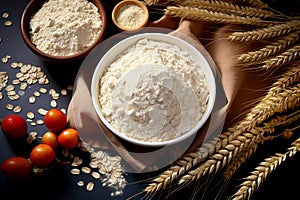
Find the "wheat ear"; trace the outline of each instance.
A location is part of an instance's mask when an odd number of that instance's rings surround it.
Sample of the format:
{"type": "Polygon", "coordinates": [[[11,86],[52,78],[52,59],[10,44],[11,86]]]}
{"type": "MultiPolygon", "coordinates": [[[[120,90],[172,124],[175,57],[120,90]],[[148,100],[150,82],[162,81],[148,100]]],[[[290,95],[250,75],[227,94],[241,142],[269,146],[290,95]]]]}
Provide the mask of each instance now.
{"type": "Polygon", "coordinates": [[[259,62],[266,58],[267,58],[276,54],[277,54],[283,50],[299,41],[300,33],[300,31],[296,31],[296,32],[291,33],[286,36],[282,37],[276,41],[275,41],[271,44],[264,47],[256,51],[253,51],[243,54],[238,57],[238,61],[244,63],[248,63],[259,62]]]}
{"type": "Polygon", "coordinates": [[[272,58],[268,59],[265,62],[264,60],[264,65],[261,67],[267,70],[276,68],[284,65],[299,58],[300,56],[300,44],[298,44],[288,49],[284,52],[272,58]]]}
{"type": "Polygon", "coordinates": [[[222,148],[226,145],[236,137],[243,132],[236,130],[239,125],[238,123],[233,126],[222,132],[219,137],[205,143],[196,149],[192,152],[184,156],[177,161],[169,168],[163,172],[156,178],[145,188],[145,192],[151,194],[166,188],[176,180],[191,169],[197,165],[204,161],[215,152],[222,148]]]}
{"type": "MultiPolygon", "coordinates": [[[[271,157],[264,160],[264,162],[261,162],[257,168],[256,166],[255,171],[254,171],[250,173],[252,174],[245,178],[245,180],[240,186],[240,187],[237,192],[233,195],[231,199],[233,200],[244,199],[249,199],[255,191],[262,183],[267,177],[267,176],[275,170],[282,162],[286,160],[286,157],[291,157],[295,155],[300,149],[300,138],[297,138],[292,144],[291,146],[286,153],[282,154],[278,153],[271,157]]],[[[292,132],[292,130],[286,128],[285,132],[292,132]]]]}
{"type": "Polygon", "coordinates": [[[299,106],[300,102],[300,97],[299,99],[300,91],[300,84],[296,84],[296,85],[288,88],[279,93],[278,93],[274,96],[270,94],[268,94],[253,108],[251,110],[246,116],[243,121],[240,125],[239,129],[244,130],[246,130],[248,126],[249,127],[254,127],[261,124],[263,122],[271,116],[272,116],[277,113],[282,113],[286,112],[290,109],[294,109],[294,108],[299,106]]]}
{"type": "Polygon", "coordinates": [[[262,141],[256,141],[251,144],[240,152],[230,163],[224,171],[223,174],[226,179],[229,180],[240,166],[255,152],[257,148],[259,143],[262,143],[267,140],[272,140],[275,138],[280,137],[289,138],[291,137],[290,133],[292,132],[284,131],[283,133],[275,135],[274,137],[273,133],[275,132],[275,128],[279,126],[283,126],[289,125],[294,122],[300,119],[300,110],[298,110],[294,112],[293,113],[280,116],[275,116],[263,125],[263,129],[265,130],[265,134],[261,140],[262,141]]]}
{"type": "Polygon", "coordinates": [[[168,0],[144,0],[144,3],[148,6],[154,6],[159,5],[166,2],[168,0]]]}
{"type": "Polygon", "coordinates": [[[258,18],[252,17],[244,17],[227,14],[223,13],[215,12],[208,10],[195,8],[187,7],[168,6],[165,10],[165,14],[169,16],[178,17],[191,20],[208,22],[219,23],[241,24],[258,26],[262,26],[266,25],[266,22],[258,18]]]}
{"type": "Polygon", "coordinates": [[[300,21],[298,20],[292,20],[290,21],[289,21],[272,26],[244,32],[235,32],[231,33],[228,37],[228,39],[232,41],[247,42],[263,40],[281,36],[283,36],[295,30],[300,30],[300,21]]]}
{"type": "Polygon", "coordinates": [[[239,136],[233,140],[227,145],[222,149],[218,151],[213,155],[206,162],[195,169],[188,172],[188,174],[182,177],[179,181],[179,183],[186,183],[192,181],[198,180],[209,173],[210,174],[217,171],[225,166],[229,162],[230,162],[235,155],[251,143],[260,139],[262,139],[265,131],[264,129],[258,126],[264,121],[276,113],[282,113],[299,106],[300,102],[300,97],[299,99],[300,91],[300,84],[298,84],[291,88],[287,89],[280,93],[275,97],[269,97],[264,101],[262,101],[252,110],[254,114],[250,119],[246,117],[246,121],[240,124],[245,124],[239,129],[243,130],[243,134],[239,136]]]}
{"type": "Polygon", "coordinates": [[[185,1],[179,1],[180,6],[184,6],[193,7],[201,9],[204,9],[216,12],[231,14],[239,16],[245,16],[263,18],[270,18],[275,16],[273,12],[261,9],[255,7],[241,6],[231,3],[215,0],[210,1],[202,0],[189,0],[185,1]]]}
{"type": "Polygon", "coordinates": [[[233,0],[237,3],[245,3],[250,5],[254,7],[261,8],[267,8],[269,7],[268,4],[265,3],[260,0],[233,0]]]}
{"type": "Polygon", "coordinates": [[[288,88],[289,87],[295,83],[300,81],[300,61],[297,61],[293,63],[282,76],[282,77],[277,80],[277,81],[273,83],[268,93],[269,96],[275,96],[284,89],[288,88]]]}
{"type": "Polygon", "coordinates": [[[259,143],[254,142],[249,145],[249,146],[244,149],[232,160],[223,173],[223,176],[228,180],[230,180],[235,173],[243,163],[245,163],[246,160],[251,157],[252,154],[257,150],[258,144],[259,143]]]}

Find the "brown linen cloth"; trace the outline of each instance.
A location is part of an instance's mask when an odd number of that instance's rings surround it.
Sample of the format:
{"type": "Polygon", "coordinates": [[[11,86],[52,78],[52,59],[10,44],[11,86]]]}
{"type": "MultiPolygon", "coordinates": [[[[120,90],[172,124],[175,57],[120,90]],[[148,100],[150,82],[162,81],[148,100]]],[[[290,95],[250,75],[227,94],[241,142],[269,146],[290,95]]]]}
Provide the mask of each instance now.
{"type": "MultiPolygon", "coordinates": [[[[151,166],[155,164],[158,168],[162,168],[170,164],[184,154],[192,151],[213,136],[218,136],[223,129],[241,118],[248,109],[256,103],[258,98],[264,94],[271,81],[263,74],[259,74],[245,69],[246,66],[239,66],[236,61],[236,56],[253,48],[249,45],[243,45],[231,42],[226,39],[228,33],[233,30],[237,30],[237,27],[226,25],[223,26],[173,18],[163,16],[160,20],[150,23],[148,27],[159,27],[174,30],[168,33],[177,36],[191,43],[203,53],[209,61],[216,76],[217,93],[215,106],[213,112],[205,125],[198,133],[195,138],[191,138],[184,142],[171,146],[159,148],[140,147],[126,142],[117,137],[108,130],[99,119],[93,106],[90,93],[90,86],[92,73],[95,68],[95,63],[84,62],[78,74],[74,87],[74,92],[68,110],[68,115],[70,126],[78,129],[82,140],[86,142],[92,147],[97,148],[115,151],[129,164],[129,172],[146,172],[152,170],[151,166]]],[[[113,44],[107,44],[103,43],[101,47],[104,53],[106,48],[110,48],[113,44]]],[[[97,57],[99,62],[101,56],[97,52],[89,57],[97,57]]]]}

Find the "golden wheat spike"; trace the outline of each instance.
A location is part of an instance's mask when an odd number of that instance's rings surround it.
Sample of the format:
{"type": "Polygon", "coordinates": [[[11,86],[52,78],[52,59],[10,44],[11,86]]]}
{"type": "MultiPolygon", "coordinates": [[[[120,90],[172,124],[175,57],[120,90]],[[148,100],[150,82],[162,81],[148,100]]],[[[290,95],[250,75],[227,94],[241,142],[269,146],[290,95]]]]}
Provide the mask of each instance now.
{"type": "Polygon", "coordinates": [[[241,32],[234,32],[229,35],[228,39],[232,41],[245,42],[258,41],[272,38],[276,37],[283,36],[295,30],[300,30],[300,20],[293,20],[281,23],[280,23],[276,25],[258,29],[249,31],[241,32]]]}
{"type": "Polygon", "coordinates": [[[228,180],[230,180],[235,173],[240,167],[243,163],[245,163],[248,158],[250,158],[257,149],[258,145],[258,143],[254,142],[249,145],[249,146],[244,149],[238,154],[237,155],[229,164],[225,170],[224,169],[223,176],[228,180]]]}
{"type": "Polygon", "coordinates": [[[244,6],[240,6],[235,4],[217,0],[213,0],[209,1],[205,0],[189,0],[185,1],[181,1],[177,3],[181,6],[193,7],[196,8],[209,10],[211,11],[218,12],[226,14],[231,14],[239,16],[245,16],[263,18],[270,18],[276,16],[273,12],[261,9],[254,7],[244,6]]]}
{"type": "Polygon", "coordinates": [[[284,65],[299,58],[300,56],[300,44],[298,44],[288,49],[284,52],[272,58],[268,59],[265,62],[264,60],[264,64],[262,67],[262,68],[267,70],[276,68],[284,65]]]}
{"type": "Polygon", "coordinates": [[[168,6],[165,10],[165,14],[169,16],[178,17],[191,20],[208,22],[219,23],[240,24],[258,26],[263,26],[267,23],[259,18],[251,17],[244,16],[246,17],[237,16],[223,13],[215,12],[208,10],[195,8],[187,7],[168,6]]]}
{"type": "Polygon", "coordinates": [[[277,81],[273,83],[268,93],[269,96],[275,96],[284,89],[288,88],[289,87],[295,83],[300,81],[300,61],[297,61],[291,64],[291,65],[286,71],[277,81]]]}
{"type": "MultiPolygon", "coordinates": [[[[282,154],[278,153],[271,157],[267,158],[256,167],[254,171],[250,172],[252,174],[245,178],[245,181],[241,184],[239,189],[238,190],[230,199],[234,200],[241,199],[249,199],[252,195],[263,182],[272,172],[276,170],[276,169],[282,162],[286,161],[286,157],[291,157],[295,155],[300,149],[300,138],[297,138],[292,144],[291,146],[286,153],[282,154]]],[[[286,128],[285,132],[291,132],[291,130],[286,128]]]]}
{"type": "Polygon", "coordinates": [[[287,111],[292,110],[300,105],[300,84],[295,85],[295,86],[285,90],[277,95],[276,97],[269,97],[263,101],[260,102],[252,111],[252,115],[246,117],[241,124],[245,124],[241,128],[244,133],[233,140],[227,145],[222,149],[221,149],[211,156],[210,159],[205,162],[195,169],[190,171],[179,180],[180,184],[191,182],[198,180],[204,176],[208,174],[214,173],[218,171],[229,162],[231,161],[231,159],[245,148],[249,146],[252,142],[256,142],[261,140],[266,130],[259,126],[261,123],[270,117],[274,116],[275,113],[282,113],[287,111]],[[228,157],[229,154],[232,157],[228,157]]]}
{"type": "Polygon", "coordinates": [[[286,112],[290,109],[294,109],[294,108],[299,106],[300,102],[300,97],[299,99],[300,91],[300,84],[296,84],[296,85],[285,89],[278,93],[275,96],[268,94],[255,106],[253,107],[240,124],[240,125],[239,129],[244,130],[245,130],[249,127],[254,127],[261,124],[263,122],[270,117],[277,113],[281,113],[286,112]]]}
{"type": "Polygon", "coordinates": [[[166,2],[166,0],[144,0],[144,3],[148,6],[155,6],[160,4],[166,2]]]}
{"type": "Polygon", "coordinates": [[[285,36],[281,37],[276,41],[272,41],[272,43],[256,51],[251,51],[247,53],[243,54],[238,57],[238,61],[244,63],[248,63],[261,62],[262,60],[274,55],[275,55],[299,41],[300,33],[300,31],[295,31],[297,32],[293,32],[285,36]]]}
{"type": "Polygon", "coordinates": [[[265,3],[260,0],[233,0],[234,2],[239,3],[245,3],[250,5],[254,7],[260,8],[264,9],[262,8],[267,8],[269,7],[268,4],[265,3]]]}

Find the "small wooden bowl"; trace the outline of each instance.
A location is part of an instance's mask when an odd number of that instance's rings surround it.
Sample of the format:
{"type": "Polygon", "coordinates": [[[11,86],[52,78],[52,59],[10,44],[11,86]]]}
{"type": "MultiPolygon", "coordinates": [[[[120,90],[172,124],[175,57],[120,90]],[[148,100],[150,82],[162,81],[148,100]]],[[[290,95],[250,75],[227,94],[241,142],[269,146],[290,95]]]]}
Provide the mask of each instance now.
{"type": "Polygon", "coordinates": [[[72,63],[82,61],[94,47],[102,41],[105,35],[105,34],[107,27],[107,18],[105,10],[102,4],[99,0],[90,0],[98,9],[102,22],[102,28],[95,42],[90,46],[86,48],[80,52],[72,55],[64,56],[57,56],[48,54],[40,50],[32,43],[29,32],[30,28],[29,26],[30,20],[33,14],[38,11],[38,10],[42,5],[45,1],[43,0],[31,0],[27,5],[23,11],[21,18],[20,26],[22,38],[29,49],[43,60],[50,63],[72,63]]]}
{"type": "Polygon", "coordinates": [[[117,27],[121,30],[126,31],[132,31],[137,30],[146,26],[148,22],[149,16],[148,8],[147,8],[145,4],[140,1],[136,0],[124,0],[120,2],[119,2],[114,8],[112,12],[112,20],[117,27]],[[124,6],[128,6],[126,5],[134,5],[138,6],[143,10],[144,14],[144,19],[141,23],[136,26],[132,28],[133,27],[126,27],[121,25],[118,20],[118,17],[120,9],[124,6]]]}

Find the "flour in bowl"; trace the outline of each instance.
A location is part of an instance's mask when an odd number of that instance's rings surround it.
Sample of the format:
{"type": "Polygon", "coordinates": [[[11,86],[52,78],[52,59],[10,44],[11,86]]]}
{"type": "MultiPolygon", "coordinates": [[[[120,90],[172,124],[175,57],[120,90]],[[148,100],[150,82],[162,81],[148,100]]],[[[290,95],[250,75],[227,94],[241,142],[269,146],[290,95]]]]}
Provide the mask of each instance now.
{"type": "Polygon", "coordinates": [[[141,39],[116,58],[107,68],[100,80],[99,99],[102,113],[107,120],[115,129],[131,138],[142,141],[153,142],[158,142],[167,141],[178,137],[186,133],[195,127],[199,122],[206,110],[209,99],[209,90],[205,76],[198,64],[194,62],[188,52],[181,50],[178,46],[164,42],[147,39],[141,39]]]}
{"type": "Polygon", "coordinates": [[[30,33],[32,42],[37,48],[45,53],[56,56],[66,56],[73,55],[82,51],[94,44],[101,31],[103,24],[100,14],[97,8],[93,3],[86,0],[46,0],[39,10],[30,18],[30,33]]]}

